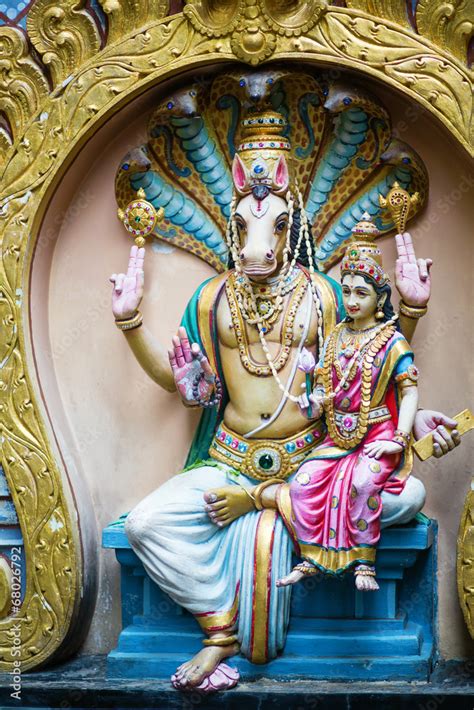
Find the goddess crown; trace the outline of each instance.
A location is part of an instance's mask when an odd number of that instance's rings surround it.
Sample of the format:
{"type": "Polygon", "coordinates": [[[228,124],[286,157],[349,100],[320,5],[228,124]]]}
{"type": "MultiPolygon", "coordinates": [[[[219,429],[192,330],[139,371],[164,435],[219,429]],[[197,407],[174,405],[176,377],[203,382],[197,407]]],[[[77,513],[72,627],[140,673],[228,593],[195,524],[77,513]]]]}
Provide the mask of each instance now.
{"type": "Polygon", "coordinates": [[[381,251],[374,242],[375,238],[381,234],[368,213],[364,212],[361,219],[355,226],[352,231],[353,239],[346,251],[341,263],[341,277],[347,274],[369,276],[377,285],[382,286],[390,282],[389,277],[383,268],[381,251]]]}

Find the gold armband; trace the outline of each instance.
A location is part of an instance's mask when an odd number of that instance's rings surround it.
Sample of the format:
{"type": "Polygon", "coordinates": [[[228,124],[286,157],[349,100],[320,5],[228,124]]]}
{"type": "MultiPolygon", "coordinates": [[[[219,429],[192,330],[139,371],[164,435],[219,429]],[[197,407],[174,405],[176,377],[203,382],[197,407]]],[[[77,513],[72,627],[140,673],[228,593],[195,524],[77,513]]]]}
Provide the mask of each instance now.
{"type": "Polygon", "coordinates": [[[410,364],[405,372],[403,372],[395,376],[395,380],[398,385],[402,385],[407,386],[412,385],[417,383],[419,377],[419,373],[418,369],[414,364],[410,364]]]}
{"type": "Polygon", "coordinates": [[[139,310],[133,317],[129,319],[120,320],[116,320],[115,323],[118,329],[124,331],[131,330],[137,328],[142,325],[143,321],[143,316],[139,310]]]}
{"type": "Polygon", "coordinates": [[[409,318],[414,319],[418,319],[424,316],[427,312],[427,306],[417,307],[411,306],[405,303],[402,299],[399,304],[399,308],[400,314],[404,315],[409,318]]]}

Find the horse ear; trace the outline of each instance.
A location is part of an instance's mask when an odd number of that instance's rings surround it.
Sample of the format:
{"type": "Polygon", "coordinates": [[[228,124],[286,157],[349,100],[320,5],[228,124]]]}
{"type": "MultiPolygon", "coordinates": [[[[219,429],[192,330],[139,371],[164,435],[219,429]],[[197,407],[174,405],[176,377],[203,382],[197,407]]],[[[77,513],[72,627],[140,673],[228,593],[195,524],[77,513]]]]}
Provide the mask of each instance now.
{"type": "Polygon", "coordinates": [[[273,181],[272,181],[276,188],[275,192],[282,193],[287,191],[289,184],[289,172],[287,163],[286,159],[283,154],[278,160],[275,167],[273,175],[273,181]]]}
{"type": "Polygon", "coordinates": [[[249,175],[247,170],[244,164],[238,154],[236,153],[233,160],[232,169],[232,173],[234,184],[236,188],[237,192],[242,194],[249,191],[249,175]]]}

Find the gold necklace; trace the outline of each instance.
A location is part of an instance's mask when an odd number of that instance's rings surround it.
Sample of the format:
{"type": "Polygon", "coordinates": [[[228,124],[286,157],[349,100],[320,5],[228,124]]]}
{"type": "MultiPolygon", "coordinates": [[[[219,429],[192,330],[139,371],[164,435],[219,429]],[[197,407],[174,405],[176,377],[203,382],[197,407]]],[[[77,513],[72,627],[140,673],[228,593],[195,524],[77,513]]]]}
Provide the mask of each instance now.
{"type": "MultiPolygon", "coordinates": [[[[258,376],[269,376],[273,374],[271,365],[256,362],[251,355],[245,324],[235,291],[235,274],[226,280],[226,291],[233,325],[242,364],[247,371],[258,376]]],[[[272,361],[273,369],[277,372],[283,368],[288,360],[290,354],[294,336],[293,332],[294,320],[307,288],[306,278],[302,274],[288,304],[281,328],[280,347],[276,357],[272,361]]]]}
{"type": "MultiPolygon", "coordinates": [[[[374,359],[379,351],[393,335],[395,331],[394,325],[389,322],[386,326],[372,335],[369,343],[361,354],[361,403],[357,418],[357,425],[353,433],[346,435],[341,434],[335,419],[334,392],[332,394],[332,369],[337,358],[336,347],[342,324],[338,325],[329,338],[323,365],[322,380],[325,394],[324,405],[328,430],[331,439],[341,448],[350,449],[360,444],[368,429],[368,416],[370,408],[372,389],[372,367],[374,359]]],[[[336,373],[339,380],[341,379],[336,368],[336,373]]]]}
{"type": "Polygon", "coordinates": [[[283,297],[294,290],[303,278],[300,269],[293,268],[287,277],[281,280],[277,279],[274,284],[253,285],[243,276],[237,276],[234,285],[235,294],[244,320],[250,325],[262,324],[268,334],[271,330],[282,310],[283,297]]]}
{"type": "Polygon", "coordinates": [[[339,380],[345,379],[346,384],[351,382],[354,378],[358,368],[360,356],[365,348],[373,340],[373,334],[376,329],[380,330],[380,325],[375,325],[360,331],[355,331],[343,324],[341,324],[336,342],[337,355],[335,355],[334,366],[339,380]],[[342,354],[348,360],[352,359],[352,362],[343,369],[339,359],[342,354]],[[359,357],[354,358],[359,352],[359,357]]]}

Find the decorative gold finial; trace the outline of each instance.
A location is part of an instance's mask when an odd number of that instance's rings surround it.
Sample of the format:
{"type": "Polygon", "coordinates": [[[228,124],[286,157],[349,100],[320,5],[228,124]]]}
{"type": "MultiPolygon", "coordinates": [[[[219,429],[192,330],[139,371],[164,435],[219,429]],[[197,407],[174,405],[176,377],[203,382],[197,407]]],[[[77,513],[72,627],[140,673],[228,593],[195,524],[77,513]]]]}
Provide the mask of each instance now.
{"type": "Polygon", "coordinates": [[[365,210],[360,220],[352,229],[353,240],[359,240],[363,239],[369,241],[375,240],[376,237],[380,236],[380,232],[369,213],[365,210]]]}
{"type": "Polygon", "coordinates": [[[410,195],[405,189],[401,188],[398,182],[394,182],[393,186],[388,193],[386,198],[380,195],[379,200],[380,207],[384,209],[388,208],[399,234],[405,233],[406,224],[411,207],[414,207],[419,201],[419,193],[417,192],[410,196],[410,195]]]}
{"type": "Polygon", "coordinates": [[[164,218],[164,211],[162,207],[157,211],[153,205],[145,199],[146,194],[142,187],[137,191],[137,198],[128,204],[123,211],[120,207],[117,213],[120,220],[126,229],[135,239],[135,244],[139,247],[144,247],[146,237],[152,233],[156,223],[164,218]]]}

